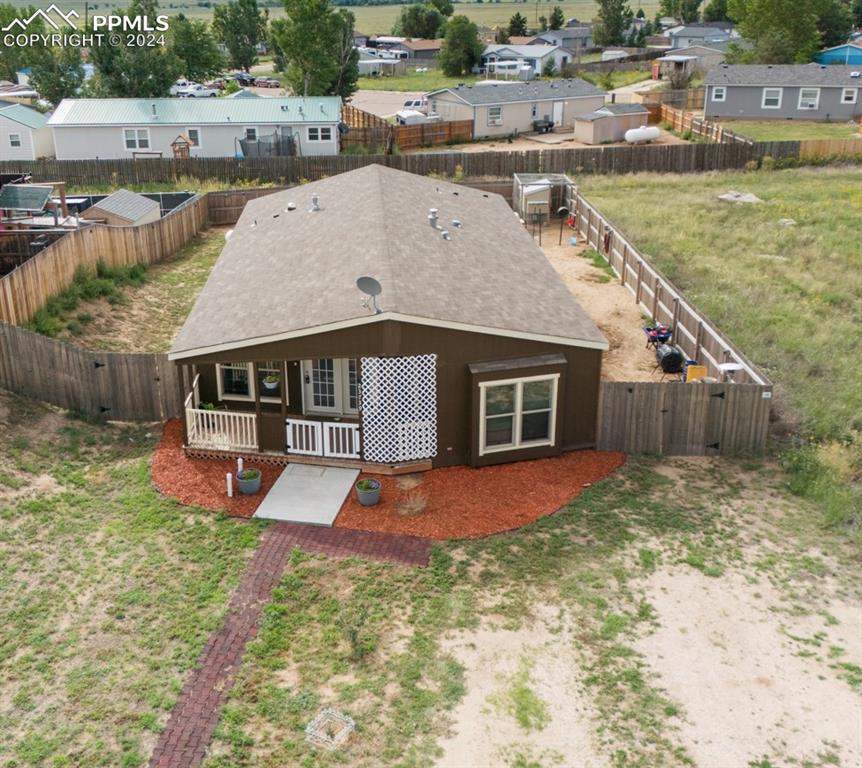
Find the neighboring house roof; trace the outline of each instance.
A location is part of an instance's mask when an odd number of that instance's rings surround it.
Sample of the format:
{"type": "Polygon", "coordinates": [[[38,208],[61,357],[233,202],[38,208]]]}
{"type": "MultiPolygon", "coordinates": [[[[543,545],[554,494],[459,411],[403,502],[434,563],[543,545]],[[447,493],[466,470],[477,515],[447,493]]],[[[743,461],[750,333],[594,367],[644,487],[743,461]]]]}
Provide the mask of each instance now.
{"type": "Polygon", "coordinates": [[[592,112],[581,115],[575,116],[576,121],[592,122],[617,116],[634,114],[643,115],[649,114],[647,108],[640,104],[607,104],[602,107],[592,112]]]}
{"type": "Polygon", "coordinates": [[[171,349],[172,359],[216,352],[388,320],[607,350],[607,340],[572,295],[540,249],[501,196],[375,164],[249,201],[171,349]],[[374,276],[383,288],[378,300],[380,315],[365,307],[355,281],[361,276],[374,276]],[[437,208],[440,229],[449,229],[449,241],[429,225],[428,211],[437,208]],[[318,194],[320,211],[310,211],[311,195],[318,194]]]}
{"type": "Polygon", "coordinates": [[[157,125],[194,126],[212,124],[229,124],[250,125],[268,123],[338,122],[340,118],[341,98],[335,97],[301,97],[242,99],[212,98],[100,99],[63,99],[48,122],[52,127],[111,125],[157,125]]]}
{"type": "Polygon", "coordinates": [[[252,98],[261,98],[256,92],[243,88],[231,94],[227,95],[225,98],[239,99],[252,98]]]}
{"type": "Polygon", "coordinates": [[[491,44],[486,47],[483,53],[483,57],[494,55],[500,58],[542,58],[558,50],[559,46],[551,45],[523,45],[501,44],[491,44]]]}
{"type": "Polygon", "coordinates": [[[546,39],[553,37],[564,40],[569,39],[577,39],[590,37],[592,34],[592,28],[589,26],[577,26],[575,27],[566,27],[555,30],[548,30],[539,34],[536,39],[546,39]]]}
{"type": "Polygon", "coordinates": [[[538,38],[534,36],[511,36],[509,39],[509,46],[522,46],[531,45],[535,43],[538,38]]]}
{"type": "Polygon", "coordinates": [[[160,209],[159,203],[144,196],[125,189],[120,189],[95,204],[85,211],[85,217],[90,218],[89,213],[99,211],[123,218],[132,222],[137,221],[151,212],[155,209],[160,209]]]}
{"type": "Polygon", "coordinates": [[[0,115],[6,118],[32,129],[39,129],[47,126],[48,122],[48,117],[37,110],[21,104],[12,104],[8,106],[0,106],[0,115]]]}
{"type": "Polygon", "coordinates": [[[643,104],[629,103],[612,103],[610,104],[605,104],[599,111],[607,112],[614,115],[631,114],[642,114],[650,112],[643,104]]]}
{"type": "Polygon", "coordinates": [[[441,39],[411,39],[413,40],[408,40],[401,44],[401,47],[414,51],[419,51],[440,50],[443,40],[441,39]]]}
{"type": "Polygon", "coordinates": [[[862,87],[862,80],[859,76],[853,77],[852,73],[860,73],[859,66],[833,65],[823,65],[812,63],[795,65],[722,65],[710,70],[705,79],[705,85],[764,86],[854,87],[862,87]]]}
{"type": "Polygon", "coordinates": [[[428,94],[429,97],[446,92],[450,92],[471,106],[487,105],[555,99],[565,99],[595,96],[603,96],[606,92],[592,84],[577,78],[572,79],[540,80],[529,82],[506,82],[458,86],[439,90],[428,94]]]}

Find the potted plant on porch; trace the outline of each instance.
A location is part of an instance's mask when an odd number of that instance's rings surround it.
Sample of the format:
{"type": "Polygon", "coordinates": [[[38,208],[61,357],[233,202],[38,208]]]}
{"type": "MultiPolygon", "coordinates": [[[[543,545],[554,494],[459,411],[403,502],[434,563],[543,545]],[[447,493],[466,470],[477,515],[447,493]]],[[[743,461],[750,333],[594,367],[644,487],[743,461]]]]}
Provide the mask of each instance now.
{"type": "Polygon", "coordinates": [[[264,377],[262,381],[264,388],[271,391],[276,389],[280,382],[280,375],[271,373],[264,377]]]}
{"type": "Polygon", "coordinates": [[[261,470],[254,468],[246,468],[236,474],[236,476],[239,493],[248,495],[256,493],[261,489],[261,470]]]}
{"type": "Polygon", "coordinates": [[[371,506],[375,505],[379,502],[381,489],[381,484],[379,480],[368,478],[357,481],[355,486],[359,503],[364,506],[371,506]]]}

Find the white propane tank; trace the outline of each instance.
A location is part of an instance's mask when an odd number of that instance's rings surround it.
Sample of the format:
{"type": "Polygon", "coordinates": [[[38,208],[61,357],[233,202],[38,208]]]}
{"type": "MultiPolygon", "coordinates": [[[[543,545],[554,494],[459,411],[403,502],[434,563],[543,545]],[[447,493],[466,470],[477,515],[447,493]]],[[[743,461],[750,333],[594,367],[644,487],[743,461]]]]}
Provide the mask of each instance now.
{"type": "Polygon", "coordinates": [[[643,125],[639,128],[632,128],[626,131],[626,142],[630,144],[636,144],[640,141],[655,141],[661,135],[661,131],[654,125],[643,125]]]}
{"type": "Polygon", "coordinates": [[[641,127],[628,130],[624,136],[626,143],[634,143],[651,141],[659,138],[660,134],[659,128],[655,126],[641,126],[641,127]]]}

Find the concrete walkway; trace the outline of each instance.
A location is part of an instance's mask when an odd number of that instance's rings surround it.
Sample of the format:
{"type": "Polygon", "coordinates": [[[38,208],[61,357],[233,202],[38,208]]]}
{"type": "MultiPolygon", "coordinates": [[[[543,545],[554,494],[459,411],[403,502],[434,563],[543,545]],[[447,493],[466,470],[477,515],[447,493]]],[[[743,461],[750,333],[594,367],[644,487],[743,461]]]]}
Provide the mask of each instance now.
{"type": "Polygon", "coordinates": [[[289,464],[276,481],[256,511],[253,517],[288,522],[327,526],[332,525],[345,499],[350,492],[359,474],[358,470],[352,469],[301,464],[289,464]]]}
{"type": "Polygon", "coordinates": [[[230,601],[223,625],[211,635],[198,661],[198,666],[187,679],[165,727],[160,735],[149,762],[150,768],[196,768],[203,760],[219,719],[221,709],[232,687],[247,644],[256,636],[261,612],[279,582],[292,550],[296,548],[338,557],[355,556],[413,566],[427,566],[431,548],[430,540],[407,536],[279,523],[266,529],[230,601]]]}

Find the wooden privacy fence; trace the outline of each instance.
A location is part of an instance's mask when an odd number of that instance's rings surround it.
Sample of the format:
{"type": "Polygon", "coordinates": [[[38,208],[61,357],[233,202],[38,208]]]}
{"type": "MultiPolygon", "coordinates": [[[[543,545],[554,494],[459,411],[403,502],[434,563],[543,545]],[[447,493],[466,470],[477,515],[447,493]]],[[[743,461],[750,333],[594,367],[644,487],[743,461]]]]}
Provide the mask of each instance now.
{"type": "Polygon", "coordinates": [[[751,383],[767,387],[771,391],[771,383],[718,329],[689,303],[678,288],[655,267],[620,233],[618,229],[578,192],[574,199],[574,215],[577,230],[583,234],[589,244],[605,257],[621,283],[632,293],[635,302],[650,318],[674,328],[674,342],[679,345],[688,357],[706,365],[712,377],[723,378],[719,366],[726,363],[736,363],[742,367],[732,376],[737,383],[751,383]]]}
{"type": "Polygon", "coordinates": [[[773,387],[770,381],[702,314],[690,304],[679,290],[657,269],[603,216],[577,191],[571,206],[577,227],[589,244],[605,257],[622,285],[629,289],[635,302],[646,315],[673,328],[673,339],[688,358],[706,366],[710,376],[720,383],[602,382],[597,446],[601,449],[680,455],[713,455],[763,451],[767,439],[773,387]],[[726,373],[720,366],[728,363],[736,369],[726,373]]]}
{"type": "Polygon", "coordinates": [[[108,353],[93,352],[40,335],[16,326],[0,323],[0,388],[99,418],[124,421],[162,421],[181,414],[181,406],[177,367],[169,362],[166,354],[108,353]]]}
{"type": "Polygon", "coordinates": [[[190,240],[205,226],[207,220],[206,199],[195,196],[158,221],[138,226],[120,227],[96,225],[71,232],[0,279],[0,322],[19,324],[27,322],[49,297],[63,291],[71,284],[76,270],[80,267],[95,269],[99,261],[111,266],[129,266],[137,263],[152,264],[174,253],[190,240]]]}
{"type": "Polygon", "coordinates": [[[619,450],[628,453],[648,453],[668,455],[723,455],[762,451],[767,439],[771,399],[763,397],[768,388],[752,384],[695,384],[652,382],[601,382],[598,444],[598,450],[619,450]]]}
{"type": "Polygon", "coordinates": [[[151,183],[181,182],[190,178],[235,183],[255,182],[287,185],[306,180],[316,180],[376,163],[421,175],[509,178],[515,173],[567,173],[693,172],[743,168],[747,162],[759,156],[758,145],[750,146],[719,144],[679,144],[669,145],[614,146],[502,152],[444,152],[398,155],[346,155],[306,157],[236,158],[196,158],[177,160],[167,158],[71,161],[46,160],[14,162],[0,161],[0,171],[31,173],[34,182],[62,179],[75,188],[109,185],[143,185],[151,183]]]}
{"type": "Polygon", "coordinates": [[[394,141],[400,149],[404,150],[444,144],[451,141],[470,141],[473,137],[473,120],[468,120],[457,121],[435,122],[416,125],[404,125],[394,126],[394,141]]]}
{"type": "Polygon", "coordinates": [[[664,103],[661,108],[661,121],[670,124],[674,131],[683,132],[689,132],[693,135],[714,143],[740,143],[752,146],[756,143],[748,138],[736,133],[720,124],[696,116],[691,112],[675,108],[664,103]]]}

